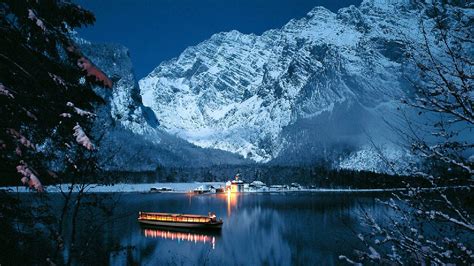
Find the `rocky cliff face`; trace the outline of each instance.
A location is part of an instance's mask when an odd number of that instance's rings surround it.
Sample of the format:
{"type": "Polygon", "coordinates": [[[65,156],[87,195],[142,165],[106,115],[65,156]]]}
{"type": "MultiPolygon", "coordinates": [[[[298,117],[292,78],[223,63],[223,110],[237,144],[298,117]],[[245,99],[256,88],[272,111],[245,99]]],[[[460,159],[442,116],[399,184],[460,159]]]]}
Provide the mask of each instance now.
{"type": "Polygon", "coordinates": [[[199,167],[220,164],[246,164],[254,162],[297,165],[310,163],[321,159],[337,167],[362,170],[383,171],[385,166],[377,154],[381,149],[390,160],[400,162],[400,168],[407,165],[401,161],[413,160],[407,152],[393,144],[395,136],[386,127],[385,120],[397,125],[396,109],[400,98],[411,95],[404,78],[414,70],[403,58],[407,48],[421,41],[419,28],[420,8],[408,0],[365,0],[359,7],[351,6],[334,13],[322,7],[316,7],[303,18],[292,20],[280,29],[270,30],[258,36],[234,31],[215,34],[208,40],[187,49],[177,58],[162,63],[146,77],[136,83],[127,49],[118,45],[100,45],[81,41],[84,52],[114,80],[113,91],[97,90],[109,103],[100,110],[96,130],[97,136],[104,135],[102,142],[104,158],[113,158],[103,163],[112,169],[131,170],[150,170],[158,166],[188,166],[199,167]],[[380,146],[377,152],[371,145],[375,142],[380,146]]]}
{"type": "Polygon", "coordinates": [[[218,164],[244,164],[248,162],[239,156],[220,150],[200,148],[186,141],[162,131],[154,113],[150,108],[143,105],[136,80],[133,73],[133,68],[127,48],[117,44],[96,44],[80,39],[76,39],[82,51],[86,55],[114,81],[113,89],[96,88],[96,92],[107,102],[98,108],[94,131],[95,138],[100,140],[100,150],[103,166],[109,170],[139,171],[152,170],[159,166],[177,167],[190,166],[208,166],[218,164]]]}
{"type": "Polygon", "coordinates": [[[122,45],[116,44],[99,44],[81,41],[81,50],[99,66],[106,71],[108,75],[113,81],[114,85],[112,90],[106,89],[96,88],[96,90],[107,102],[106,108],[114,122],[128,129],[137,134],[143,134],[150,133],[157,128],[158,122],[155,115],[151,109],[143,105],[136,80],[133,73],[133,68],[128,49],[122,45]]]}
{"type": "MultiPolygon", "coordinates": [[[[316,7],[303,18],[292,20],[280,29],[270,30],[258,36],[234,31],[215,34],[208,40],[187,49],[177,58],[161,63],[151,74],[139,81],[143,104],[154,111],[163,129],[201,147],[215,148],[239,154],[258,162],[268,162],[309,161],[321,156],[327,150],[361,149],[366,145],[365,134],[372,131],[379,135],[381,131],[380,114],[388,116],[398,99],[405,94],[402,74],[404,70],[403,53],[407,43],[418,40],[418,14],[409,1],[371,1],[365,1],[358,7],[351,6],[334,13],[322,7],[316,7]]],[[[334,153],[331,158],[340,156],[334,153]]]]}

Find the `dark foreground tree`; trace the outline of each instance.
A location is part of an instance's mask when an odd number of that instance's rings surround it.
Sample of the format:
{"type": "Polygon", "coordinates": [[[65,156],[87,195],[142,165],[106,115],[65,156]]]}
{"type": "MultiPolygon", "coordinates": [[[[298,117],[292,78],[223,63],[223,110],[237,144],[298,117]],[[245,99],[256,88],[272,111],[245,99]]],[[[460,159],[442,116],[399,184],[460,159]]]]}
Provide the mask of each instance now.
{"type": "MultiPolygon", "coordinates": [[[[77,50],[70,38],[70,29],[93,23],[95,19],[92,14],[71,3],[60,1],[48,0],[50,1],[1,1],[0,6],[0,111],[1,115],[0,132],[0,165],[2,178],[10,178],[15,175],[32,188],[41,191],[43,188],[40,180],[54,180],[57,172],[64,169],[65,165],[54,165],[47,152],[53,151],[66,153],[71,150],[81,148],[87,151],[94,151],[94,146],[87,133],[94,114],[88,110],[92,110],[95,103],[101,102],[92,89],[91,83],[97,83],[108,87],[112,86],[110,80],[77,50]]],[[[69,165],[74,167],[74,158],[70,158],[69,165]]]]}
{"type": "MultiPolygon", "coordinates": [[[[60,215],[53,214],[47,201],[42,201],[45,195],[22,197],[21,203],[6,192],[1,192],[0,216],[2,221],[0,250],[15,250],[20,253],[26,250],[32,254],[36,254],[28,249],[28,239],[33,238],[40,224],[45,225],[50,234],[59,249],[63,248],[65,234],[63,227],[65,217],[71,217],[70,222],[75,223],[87,184],[101,182],[90,178],[100,169],[97,165],[95,140],[91,138],[90,130],[94,117],[93,108],[104,101],[94,93],[93,85],[111,88],[113,84],[108,77],[84,56],[75,45],[71,37],[71,31],[75,28],[91,24],[96,20],[93,14],[70,2],[59,0],[9,0],[0,2],[0,177],[13,185],[21,182],[36,191],[43,192],[46,184],[54,184],[67,182],[78,185],[61,190],[63,208],[60,215]],[[74,190],[81,193],[73,195],[74,190]]],[[[73,248],[75,239],[75,225],[67,234],[73,248]]],[[[18,256],[19,264],[22,260],[33,259],[29,256],[18,256]]],[[[90,199],[86,199],[87,204],[98,205],[90,199]]],[[[9,259],[15,254],[8,254],[9,259]]]]}
{"type": "Polygon", "coordinates": [[[407,107],[402,112],[402,116],[406,122],[406,128],[393,127],[408,144],[411,149],[425,164],[424,168],[413,169],[413,175],[425,178],[432,188],[428,190],[407,184],[407,193],[393,194],[393,198],[387,201],[381,201],[392,213],[383,221],[375,219],[369,212],[362,211],[365,221],[370,229],[368,234],[359,234],[360,239],[365,243],[367,250],[356,250],[356,258],[340,257],[348,262],[407,263],[441,265],[451,263],[462,265],[471,265],[474,261],[474,208],[473,204],[474,146],[474,70],[474,25],[473,6],[468,1],[441,1],[419,2],[422,12],[420,21],[421,43],[413,45],[406,53],[418,73],[408,77],[414,88],[414,95],[402,101],[407,107]]]}

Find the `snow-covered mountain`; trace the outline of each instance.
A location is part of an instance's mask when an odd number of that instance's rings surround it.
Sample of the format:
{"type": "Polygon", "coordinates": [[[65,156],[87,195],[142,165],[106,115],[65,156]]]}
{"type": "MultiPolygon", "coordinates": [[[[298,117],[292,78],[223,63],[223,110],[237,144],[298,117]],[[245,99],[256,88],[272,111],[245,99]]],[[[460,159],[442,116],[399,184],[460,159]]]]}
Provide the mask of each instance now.
{"type": "MultiPolygon", "coordinates": [[[[403,52],[408,42],[419,41],[418,23],[419,11],[407,0],[366,0],[358,7],[352,6],[340,9],[336,14],[322,7],[316,7],[303,18],[292,20],[281,28],[267,31],[261,35],[245,34],[235,31],[219,33],[196,46],[187,48],[179,57],[162,63],[146,77],[138,81],[144,106],[150,107],[156,115],[163,129],[201,147],[220,149],[241,155],[259,162],[269,162],[307,161],[322,156],[328,150],[346,149],[361,162],[354,152],[367,147],[367,134],[391,138],[384,131],[381,117],[389,118],[400,97],[406,94],[403,76],[405,66],[403,52]]],[[[351,165],[345,158],[341,158],[344,166],[351,165]]]]}
{"type": "Polygon", "coordinates": [[[96,92],[105,100],[106,104],[99,106],[96,111],[97,118],[95,122],[94,131],[95,139],[100,140],[100,150],[103,166],[109,170],[135,171],[154,170],[159,166],[176,167],[189,166],[194,167],[221,164],[244,164],[249,162],[240,156],[219,150],[198,147],[186,141],[161,130],[155,115],[151,109],[143,105],[139,91],[137,82],[133,73],[133,68],[129,54],[128,49],[118,44],[102,44],[92,43],[76,37],[76,42],[80,47],[83,53],[89,58],[112,79],[114,84],[112,89],[99,87],[95,88],[96,92]]]}
{"type": "MultiPolygon", "coordinates": [[[[94,63],[104,70],[113,81],[113,86],[112,90],[99,87],[95,88],[96,92],[108,103],[104,106],[107,112],[115,123],[119,124],[137,134],[142,135],[152,133],[156,129],[158,122],[152,110],[142,104],[137,82],[133,73],[133,66],[130,58],[128,49],[120,44],[101,44],[93,43],[76,37],[76,42],[81,48],[82,52],[92,59],[94,63]]],[[[103,115],[98,118],[106,117],[103,115]]]]}

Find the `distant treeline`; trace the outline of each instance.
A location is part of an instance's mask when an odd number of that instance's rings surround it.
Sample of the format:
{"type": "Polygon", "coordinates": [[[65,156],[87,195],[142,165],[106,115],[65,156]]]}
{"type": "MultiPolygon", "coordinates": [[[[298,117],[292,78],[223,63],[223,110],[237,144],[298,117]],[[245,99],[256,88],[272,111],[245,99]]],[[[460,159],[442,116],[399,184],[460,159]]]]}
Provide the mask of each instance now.
{"type": "MultiPolygon", "coordinates": [[[[185,167],[173,168],[158,166],[155,171],[137,172],[120,171],[99,173],[104,176],[103,180],[108,184],[121,183],[144,183],[167,182],[202,182],[225,181],[231,180],[238,173],[245,182],[251,182],[255,180],[259,180],[264,182],[268,185],[279,184],[289,184],[293,182],[308,186],[314,186],[320,188],[399,188],[408,186],[415,187],[430,187],[431,183],[424,178],[404,175],[392,175],[367,171],[362,171],[343,169],[335,169],[328,167],[324,164],[320,164],[308,166],[294,166],[260,165],[243,165],[239,166],[231,165],[222,165],[211,167],[185,167]]],[[[465,180],[469,180],[468,175],[460,179],[456,178],[456,183],[452,183],[452,176],[459,177],[458,173],[446,172],[447,171],[438,173],[445,178],[443,182],[437,183],[446,186],[458,185],[465,180]]],[[[0,185],[20,185],[17,178],[0,178],[0,185]]],[[[46,184],[54,183],[54,180],[46,180],[46,184]]],[[[437,166],[429,165],[433,169],[437,166]]]]}
{"type": "MultiPolygon", "coordinates": [[[[251,182],[255,180],[259,180],[264,182],[268,185],[279,184],[288,184],[296,182],[302,185],[324,188],[397,188],[409,186],[414,187],[430,187],[431,183],[424,178],[418,177],[377,173],[366,171],[361,171],[342,169],[333,169],[323,166],[282,166],[256,165],[238,166],[223,165],[210,168],[173,168],[157,167],[156,171],[142,172],[108,172],[107,174],[112,182],[141,183],[166,182],[190,182],[197,181],[202,182],[225,181],[231,180],[238,172],[243,180],[247,182],[251,182]]],[[[450,178],[446,178],[444,185],[459,185],[459,182],[455,184],[449,182],[450,178]]]]}

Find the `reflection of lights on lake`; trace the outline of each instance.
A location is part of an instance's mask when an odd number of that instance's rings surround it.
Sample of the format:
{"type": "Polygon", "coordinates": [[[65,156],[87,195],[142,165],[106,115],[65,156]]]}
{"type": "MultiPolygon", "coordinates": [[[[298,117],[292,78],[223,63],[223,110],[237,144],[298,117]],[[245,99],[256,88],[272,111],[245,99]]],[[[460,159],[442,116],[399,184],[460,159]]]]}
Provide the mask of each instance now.
{"type": "Polygon", "coordinates": [[[143,232],[145,237],[150,238],[159,238],[173,240],[181,241],[185,241],[197,243],[211,244],[213,250],[215,249],[216,241],[215,236],[211,236],[207,235],[188,232],[175,232],[163,230],[155,229],[144,229],[143,232]]]}
{"type": "Polygon", "coordinates": [[[225,195],[223,194],[218,194],[218,197],[225,199],[227,204],[227,216],[230,216],[232,211],[232,207],[235,207],[237,204],[238,193],[234,193],[229,190],[227,190],[225,195]]]}
{"type": "Polygon", "coordinates": [[[231,210],[231,195],[232,195],[230,190],[228,190],[227,193],[227,212],[228,216],[230,216],[231,210]]]}
{"type": "Polygon", "coordinates": [[[188,200],[189,206],[191,206],[193,193],[191,192],[193,191],[190,191],[186,193],[186,197],[187,195],[189,202],[188,200]]]}

